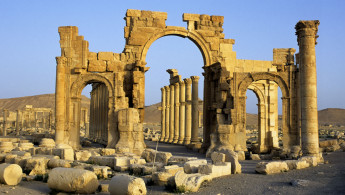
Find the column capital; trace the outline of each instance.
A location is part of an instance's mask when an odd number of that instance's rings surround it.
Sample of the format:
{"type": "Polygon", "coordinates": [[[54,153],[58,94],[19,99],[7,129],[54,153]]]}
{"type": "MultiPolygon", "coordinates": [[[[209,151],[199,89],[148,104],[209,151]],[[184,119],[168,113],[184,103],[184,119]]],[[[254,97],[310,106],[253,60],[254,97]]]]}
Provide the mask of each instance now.
{"type": "Polygon", "coordinates": [[[300,44],[300,40],[299,39],[303,37],[310,36],[315,37],[315,44],[317,44],[316,40],[318,37],[317,33],[318,31],[318,27],[320,23],[319,20],[300,20],[295,26],[298,43],[299,44],[300,44]]]}
{"type": "Polygon", "coordinates": [[[162,87],[161,90],[163,92],[165,92],[165,87],[162,87]]]}
{"type": "Polygon", "coordinates": [[[179,86],[179,82],[172,84],[176,87],[177,87],[179,86]]]}
{"type": "Polygon", "coordinates": [[[170,91],[170,87],[168,86],[164,86],[164,87],[166,91],[170,91]]]}
{"type": "Polygon", "coordinates": [[[181,86],[184,86],[185,84],[185,80],[184,82],[183,80],[179,82],[180,87],[181,86]]]}
{"type": "Polygon", "coordinates": [[[190,77],[192,81],[193,82],[198,82],[200,78],[199,76],[192,76],[190,77]]]}
{"type": "Polygon", "coordinates": [[[186,85],[190,85],[192,82],[191,78],[185,78],[184,81],[186,85]]]}

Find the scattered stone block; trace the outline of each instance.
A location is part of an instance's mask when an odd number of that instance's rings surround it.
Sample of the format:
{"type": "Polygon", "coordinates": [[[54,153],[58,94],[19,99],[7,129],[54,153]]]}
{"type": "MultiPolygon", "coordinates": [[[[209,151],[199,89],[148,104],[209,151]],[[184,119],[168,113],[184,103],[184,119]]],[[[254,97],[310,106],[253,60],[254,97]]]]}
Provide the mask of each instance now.
{"type": "Polygon", "coordinates": [[[102,166],[92,165],[94,166],[87,167],[87,169],[95,173],[97,177],[101,179],[105,179],[108,178],[108,171],[112,169],[111,168],[107,166],[102,166]]]}
{"type": "Polygon", "coordinates": [[[43,175],[47,173],[47,164],[50,159],[49,159],[45,157],[31,157],[33,158],[26,159],[25,170],[31,173],[28,174],[30,175],[43,175]]]}
{"type": "Polygon", "coordinates": [[[59,167],[70,168],[71,166],[71,162],[66,160],[58,159],[52,159],[50,160],[49,160],[47,165],[49,169],[50,167],[51,169],[59,167]]]}
{"type": "Polygon", "coordinates": [[[214,165],[212,164],[201,165],[198,170],[198,173],[208,175],[210,175],[212,179],[213,178],[229,175],[231,175],[231,163],[229,162],[224,162],[226,163],[214,165]]]}
{"type": "Polygon", "coordinates": [[[286,162],[282,161],[274,161],[272,162],[259,162],[256,166],[256,167],[255,171],[262,174],[272,174],[276,173],[285,172],[289,170],[289,168],[286,162]]]}
{"type": "Polygon", "coordinates": [[[153,162],[155,159],[155,162],[160,162],[165,164],[165,166],[168,162],[168,161],[172,156],[172,154],[168,152],[162,152],[156,151],[152,149],[145,149],[142,154],[142,158],[143,158],[148,162],[153,162]],[[156,154],[156,159],[155,157],[156,154]]]}
{"type": "Polygon", "coordinates": [[[69,160],[73,161],[74,159],[74,150],[71,148],[55,148],[57,149],[53,149],[53,155],[59,156],[62,159],[69,160]]]}
{"type": "Polygon", "coordinates": [[[54,139],[48,138],[43,138],[40,143],[39,147],[53,148],[55,147],[55,143],[54,139]]]}
{"type": "Polygon", "coordinates": [[[184,192],[197,192],[204,181],[210,181],[211,179],[212,178],[208,175],[204,175],[199,173],[193,174],[185,174],[184,171],[181,171],[177,172],[174,178],[177,190],[182,188],[186,191],[184,192]]]}
{"type": "Polygon", "coordinates": [[[296,170],[301,169],[308,168],[309,166],[309,164],[304,160],[289,160],[285,161],[287,164],[289,168],[289,170],[298,169],[296,170]]]}
{"type": "Polygon", "coordinates": [[[218,152],[226,154],[225,155],[225,162],[231,162],[231,169],[232,169],[231,173],[234,174],[240,174],[242,171],[240,163],[238,161],[238,157],[237,153],[231,150],[227,149],[223,149],[218,152]]]}
{"type": "Polygon", "coordinates": [[[197,160],[197,158],[196,157],[192,157],[178,156],[171,156],[168,161],[168,164],[172,165],[177,164],[184,164],[189,161],[193,160],[197,160]]]}
{"type": "Polygon", "coordinates": [[[103,156],[111,155],[115,154],[115,149],[109,148],[104,148],[100,149],[100,154],[103,156]]]}
{"type": "Polygon", "coordinates": [[[86,170],[77,169],[71,168],[54,168],[49,174],[48,183],[48,187],[55,190],[60,191],[66,192],[81,193],[89,194],[94,193],[98,189],[99,183],[96,174],[90,171],[86,170]]]}
{"type": "Polygon", "coordinates": [[[126,175],[115,175],[111,180],[109,184],[109,191],[111,195],[113,194],[120,195],[145,195],[147,192],[145,183],[143,179],[132,176],[126,175]]]}
{"type": "Polygon", "coordinates": [[[153,174],[152,175],[152,180],[156,185],[163,186],[167,185],[169,182],[170,184],[173,179],[174,181],[174,176],[171,174],[167,172],[157,172],[153,174]]]}
{"type": "Polygon", "coordinates": [[[180,167],[176,165],[172,165],[170,166],[165,166],[164,168],[164,172],[170,173],[170,174],[174,176],[178,171],[183,171],[184,168],[182,167],[180,167]]]}
{"type": "MultiPolygon", "coordinates": [[[[91,156],[92,156],[91,152],[90,152],[86,150],[82,150],[82,151],[75,152],[75,160],[84,162],[88,161],[91,156]]],[[[99,156],[98,154],[97,156],[99,156]]]]}
{"type": "Polygon", "coordinates": [[[318,158],[313,156],[306,156],[302,157],[298,160],[302,161],[306,161],[309,165],[310,167],[314,167],[317,166],[318,162],[318,158]]]}
{"type": "Polygon", "coordinates": [[[115,159],[115,157],[103,156],[91,156],[88,161],[89,163],[104,166],[114,167],[115,159]]]}
{"type": "Polygon", "coordinates": [[[11,164],[3,163],[4,164],[0,164],[0,183],[2,183],[8,185],[17,185],[22,179],[23,172],[21,167],[20,166],[15,164],[11,164]]]}
{"type": "MultiPolygon", "coordinates": [[[[208,164],[207,163],[207,160],[191,160],[193,161],[189,161],[185,163],[183,168],[185,173],[189,174],[192,173],[197,173],[198,171],[199,166],[204,165],[208,164]]],[[[224,158],[225,160],[225,157],[224,158]]]]}

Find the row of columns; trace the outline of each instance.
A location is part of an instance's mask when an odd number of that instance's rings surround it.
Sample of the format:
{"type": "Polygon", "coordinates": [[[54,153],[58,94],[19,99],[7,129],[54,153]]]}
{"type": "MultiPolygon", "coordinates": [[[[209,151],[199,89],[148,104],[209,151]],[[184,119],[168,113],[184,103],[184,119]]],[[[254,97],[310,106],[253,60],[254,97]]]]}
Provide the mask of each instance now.
{"type": "MultiPolygon", "coordinates": [[[[24,130],[24,132],[27,128],[31,128],[33,127],[38,130],[40,130],[39,126],[39,122],[38,113],[42,113],[42,128],[47,129],[50,131],[52,126],[52,115],[53,115],[52,111],[47,112],[49,113],[48,117],[45,116],[45,111],[16,110],[16,118],[15,122],[16,136],[20,135],[20,130],[24,130]],[[32,115],[34,115],[34,119],[32,119],[32,115]]],[[[9,112],[7,109],[3,109],[3,127],[1,133],[2,137],[7,135],[7,128],[9,123],[8,118],[7,116],[9,112]]]]}
{"type": "Polygon", "coordinates": [[[192,144],[196,144],[200,142],[198,134],[199,122],[199,114],[198,107],[199,103],[198,92],[198,86],[199,76],[192,76],[191,78],[187,78],[181,81],[181,80],[169,85],[161,88],[162,95],[161,112],[162,119],[161,124],[161,136],[160,141],[164,142],[187,145],[192,144]]]}
{"type": "Polygon", "coordinates": [[[97,84],[93,84],[93,87],[91,92],[90,111],[90,126],[88,132],[86,129],[86,136],[98,142],[107,144],[108,138],[108,112],[109,108],[108,101],[108,97],[109,97],[107,88],[106,88],[105,84],[95,83],[97,84]]]}

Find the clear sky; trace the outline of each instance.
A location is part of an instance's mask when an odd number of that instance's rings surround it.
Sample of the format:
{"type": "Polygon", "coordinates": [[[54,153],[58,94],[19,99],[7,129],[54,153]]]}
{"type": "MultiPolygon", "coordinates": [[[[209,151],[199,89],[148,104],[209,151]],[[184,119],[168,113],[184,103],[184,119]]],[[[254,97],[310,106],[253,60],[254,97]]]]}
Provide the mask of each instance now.
{"type": "MultiPolygon", "coordinates": [[[[318,45],[316,45],[318,84],[318,105],[319,109],[332,107],[345,108],[345,91],[343,87],[345,83],[345,65],[343,59],[345,52],[345,0],[291,0],[287,1],[269,0],[262,1],[200,0],[175,0],[171,1],[153,0],[127,0],[123,1],[89,0],[51,0],[47,1],[41,0],[0,0],[0,98],[8,98],[51,93],[55,93],[55,74],[56,66],[55,57],[60,55],[60,50],[58,30],[58,26],[78,26],[79,32],[89,43],[89,49],[94,52],[105,51],[121,53],[124,47],[123,28],[125,24],[124,17],[127,9],[136,9],[168,12],[167,26],[187,26],[182,20],[182,13],[192,13],[225,16],[223,28],[226,38],[235,39],[234,49],[237,53],[237,59],[272,60],[273,48],[298,48],[294,26],[300,20],[320,20],[318,45]]],[[[152,44],[147,55],[147,66],[151,67],[146,76],[146,105],[160,102],[160,87],[168,84],[169,75],[164,70],[175,67],[184,78],[194,75],[201,75],[203,62],[200,51],[190,40],[177,37],[170,36],[161,38],[152,44]]],[[[257,101],[252,93],[248,93],[247,111],[255,114],[257,101]]],[[[90,89],[86,88],[82,93],[87,94],[90,89]]]]}

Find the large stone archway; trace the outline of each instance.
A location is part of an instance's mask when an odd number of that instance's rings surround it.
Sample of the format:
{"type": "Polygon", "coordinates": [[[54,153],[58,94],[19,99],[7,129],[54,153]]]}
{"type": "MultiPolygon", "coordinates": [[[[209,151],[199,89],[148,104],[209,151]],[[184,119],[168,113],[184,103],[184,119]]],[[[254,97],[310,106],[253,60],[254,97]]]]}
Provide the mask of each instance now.
{"type": "Polygon", "coordinates": [[[61,54],[57,59],[56,94],[56,144],[65,143],[77,148],[79,144],[76,138],[78,127],[78,116],[77,112],[80,90],[87,82],[96,82],[104,83],[109,93],[106,98],[109,99],[109,134],[107,146],[116,148],[125,151],[140,153],[143,144],[142,131],[140,127],[145,115],[145,72],[150,68],[146,66],[146,54],[151,44],[156,40],[164,36],[173,35],[187,38],[194,42],[200,50],[204,59],[204,108],[203,112],[204,134],[203,150],[211,152],[218,149],[238,144],[245,150],[244,116],[245,112],[245,92],[252,83],[261,80],[266,80],[277,83],[282,90],[283,96],[283,112],[285,116],[283,120],[284,142],[284,147],[288,148],[294,145],[301,145],[306,154],[317,155],[317,121],[315,57],[315,41],[317,37],[318,21],[301,21],[296,25],[296,29],[300,46],[299,58],[294,62],[294,49],[273,49],[273,61],[265,61],[237,59],[232,47],[235,42],[233,39],[225,39],[223,32],[224,17],[195,14],[183,14],[183,20],[187,23],[187,27],[166,26],[167,13],[128,9],[125,17],[126,25],[124,29],[125,47],[122,53],[105,52],[91,53],[88,48],[89,43],[79,36],[77,27],[69,26],[59,27],[61,54]],[[298,120],[302,120],[300,128],[298,120]]]}

